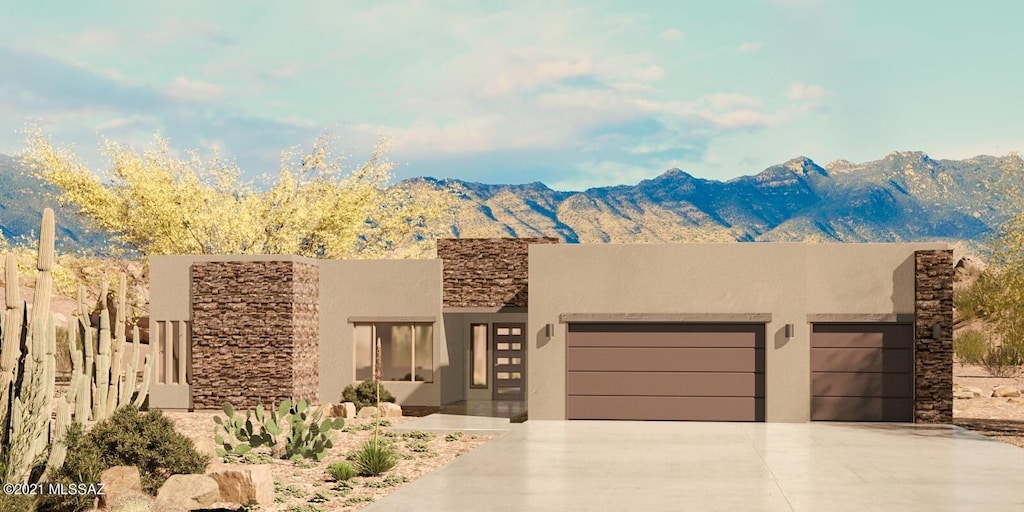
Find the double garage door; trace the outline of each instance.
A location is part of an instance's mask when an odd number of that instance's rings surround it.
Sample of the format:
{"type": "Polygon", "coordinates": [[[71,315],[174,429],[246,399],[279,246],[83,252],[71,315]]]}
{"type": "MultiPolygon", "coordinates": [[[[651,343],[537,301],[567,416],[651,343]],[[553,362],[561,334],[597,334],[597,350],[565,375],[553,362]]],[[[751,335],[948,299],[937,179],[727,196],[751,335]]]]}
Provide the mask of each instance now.
{"type": "Polygon", "coordinates": [[[761,324],[569,324],[567,335],[567,419],[752,421],[764,421],[765,325],[761,324]]]}
{"type": "MultiPolygon", "coordinates": [[[[676,420],[717,421],[765,421],[765,324],[728,324],[584,323],[568,325],[566,353],[566,410],[568,419],[676,420]]],[[[838,421],[913,421],[913,330],[909,324],[813,324],[811,336],[811,419],[838,421]]]]}

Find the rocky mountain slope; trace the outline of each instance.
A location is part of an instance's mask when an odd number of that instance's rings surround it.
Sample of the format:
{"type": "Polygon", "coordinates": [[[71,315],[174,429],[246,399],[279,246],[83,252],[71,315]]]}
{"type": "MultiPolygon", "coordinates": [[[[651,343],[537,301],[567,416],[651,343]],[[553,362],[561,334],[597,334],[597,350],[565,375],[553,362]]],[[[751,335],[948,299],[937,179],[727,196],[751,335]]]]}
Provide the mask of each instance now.
{"type": "Polygon", "coordinates": [[[522,185],[491,185],[453,180],[416,179],[417,183],[439,187],[462,186],[464,200],[453,228],[459,236],[557,236],[569,242],[782,241],[890,242],[947,239],[979,241],[1001,222],[999,180],[1007,171],[1024,169],[1024,162],[1017,156],[998,157],[982,156],[964,160],[934,160],[920,152],[893,152],[880,160],[857,164],[839,160],[823,167],[801,156],[758,173],[723,182],[696,178],[676,168],[636,185],[594,188],[579,192],[554,191],[539,182],[522,185]]]}
{"type": "MultiPolygon", "coordinates": [[[[1006,201],[1000,193],[1000,177],[1024,169],[1020,156],[980,156],[963,160],[935,160],[921,152],[894,152],[879,160],[857,164],[840,160],[822,166],[803,156],[750,175],[724,181],[701,179],[673,168],[657,177],[631,185],[593,188],[583,191],[555,191],[539,182],[519,185],[497,185],[422,177],[402,182],[408,186],[460,187],[461,205],[451,228],[453,235],[464,237],[510,236],[515,237],[554,236],[569,242],[603,243],[706,241],[813,241],[872,242],[946,240],[982,241],[1001,222],[1006,201]]],[[[42,207],[55,204],[46,194],[53,191],[29,173],[14,158],[0,155],[0,229],[7,238],[29,233],[37,223],[42,207]]],[[[88,233],[73,214],[65,210],[58,212],[59,240],[88,247],[105,242],[102,234],[88,233]]]]}

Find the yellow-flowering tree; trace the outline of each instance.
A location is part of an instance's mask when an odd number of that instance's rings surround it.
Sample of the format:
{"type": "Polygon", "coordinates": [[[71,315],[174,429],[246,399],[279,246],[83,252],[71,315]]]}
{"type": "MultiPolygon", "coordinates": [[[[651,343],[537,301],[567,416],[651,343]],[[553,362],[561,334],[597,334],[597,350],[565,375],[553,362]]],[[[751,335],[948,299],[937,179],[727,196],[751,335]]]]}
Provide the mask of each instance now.
{"type": "Polygon", "coordinates": [[[113,233],[117,239],[145,256],[175,254],[294,254],[318,258],[416,257],[429,254],[437,237],[446,231],[456,198],[451,192],[429,188],[393,186],[389,183],[393,165],[386,157],[387,141],[379,141],[368,161],[346,174],[341,157],[331,149],[332,137],[321,134],[308,154],[301,155],[294,149],[283,153],[277,177],[265,177],[262,189],[242,180],[237,165],[216,155],[205,161],[192,151],[186,159],[173,157],[165,139],[157,136],[155,149],[140,152],[107,140],[104,151],[113,163],[106,176],[95,175],[69,150],[56,147],[39,129],[28,131],[25,159],[43,179],[59,188],[61,205],[76,205],[95,227],[113,233]]]}

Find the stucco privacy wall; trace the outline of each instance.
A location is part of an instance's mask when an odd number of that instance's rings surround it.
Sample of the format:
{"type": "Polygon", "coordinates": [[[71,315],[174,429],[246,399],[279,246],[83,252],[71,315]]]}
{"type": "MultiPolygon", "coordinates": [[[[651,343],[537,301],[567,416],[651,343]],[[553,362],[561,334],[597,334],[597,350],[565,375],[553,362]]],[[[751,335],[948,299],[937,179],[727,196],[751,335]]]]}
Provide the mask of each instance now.
{"type": "Polygon", "coordinates": [[[436,377],[434,383],[385,383],[399,401],[411,405],[437,405],[440,384],[449,363],[441,309],[441,260],[319,260],[288,255],[206,256],[183,256],[155,256],[150,259],[151,279],[151,316],[153,321],[191,320],[190,266],[195,262],[218,261],[291,261],[319,266],[319,327],[320,339],[318,361],[320,375],[318,393],[321,400],[327,402],[337,401],[344,387],[354,381],[354,334],[352,320],[379,321],[395,321],[402,318],[434,321],[434,364],[436,377]]]}
{"type": "Polygon", "coordinates": [[[438,258],[444,263],[444,306],[451,308],[498,307],[526,307],[528,299],[527,293],[528,275],[528,247],[532,244],[556,244],[559,240],[555,238],[467,238],[463,239],[439,239],[437,247],[438,258]]]}
{"type": "Polygon", "coordinates": [[[191,268],[192,322],[192,405],[198,409],[214,409],[228,402],[240,407],[252,408],[258,403],[275,403],[292,398],[306,398],[318,402],[319,270],[315,264],[288,261],[225,262],[196,262],[191,268]]]}
{"type": "Polygon", "coordinates": [[[338,402],[344,387],[355,381],[354,366],[354,333],[352,320],[363,321],[434,321],[433,336],[434,381],[430,383],[416,382],[386,382],[385,386],[396,398],[397,402],[408,405],[437,406],[440,399],[440,389],[449,365],[445,331],[441,308],[441,260],[321,260],[321,295],[320,394],[324,402],[338,402]]]}
{"type": "Polygon", "coordinates": [[[953,336],[952,313],[953,303],[952,286],[954,271],[951,250],[937,251],[924,251],[916,253],[915,264],[916,281],[915,292],[915,418],[917,422],[936,423],[952,423],[952,390],[953,336]]]}
{"type": "Polygon", "coordinates": [[[810,319],[829,315],[837,321],[910,319],[915,310],[915,276],[914,251],[946,249],[945,244],[845,244],[753,243],[749,244],[531,245],[529,249],[530,287],[528,366],[530,419],[565,419],[565,324],[560,323],[560,314],[661,314],[694,321],[739,320],[748,315],[768,314],[766,358],[766,420],[772,422],[804,422],[810,419],[810,319]],[[787,339],[784,334],[784,324],[796,325],[795,337],[787,339]],[[555,335],[549,339],[543,334],[544,324],[555,324],[555,335]]]}

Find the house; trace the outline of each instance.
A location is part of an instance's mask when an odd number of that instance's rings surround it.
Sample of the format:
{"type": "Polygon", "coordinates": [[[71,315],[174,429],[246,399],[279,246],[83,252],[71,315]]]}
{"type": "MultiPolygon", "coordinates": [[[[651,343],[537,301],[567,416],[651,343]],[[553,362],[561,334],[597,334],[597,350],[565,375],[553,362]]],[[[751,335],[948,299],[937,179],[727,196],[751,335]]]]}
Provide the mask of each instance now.
{"type": "Polygon", "coordinates": [[[560,244],[555,238],[532,239],[445,239],[438,242],[438,260],[316,260],[293,256],[156,256],[151,258],[151,342],[158,357],[150,394],[151,407],[217,409],[226,401],[245,406],[292,397],[336,403],[344,386],[373,376],[373,340],[380,339],[383,383],[403,406],[437,406],[463,401],[525,402],[531,419],[632,419],[800,422],[811,420],[952,422],[952,254],[945,244],[810,244],[786,243],[680,244],[560,244]]]}

